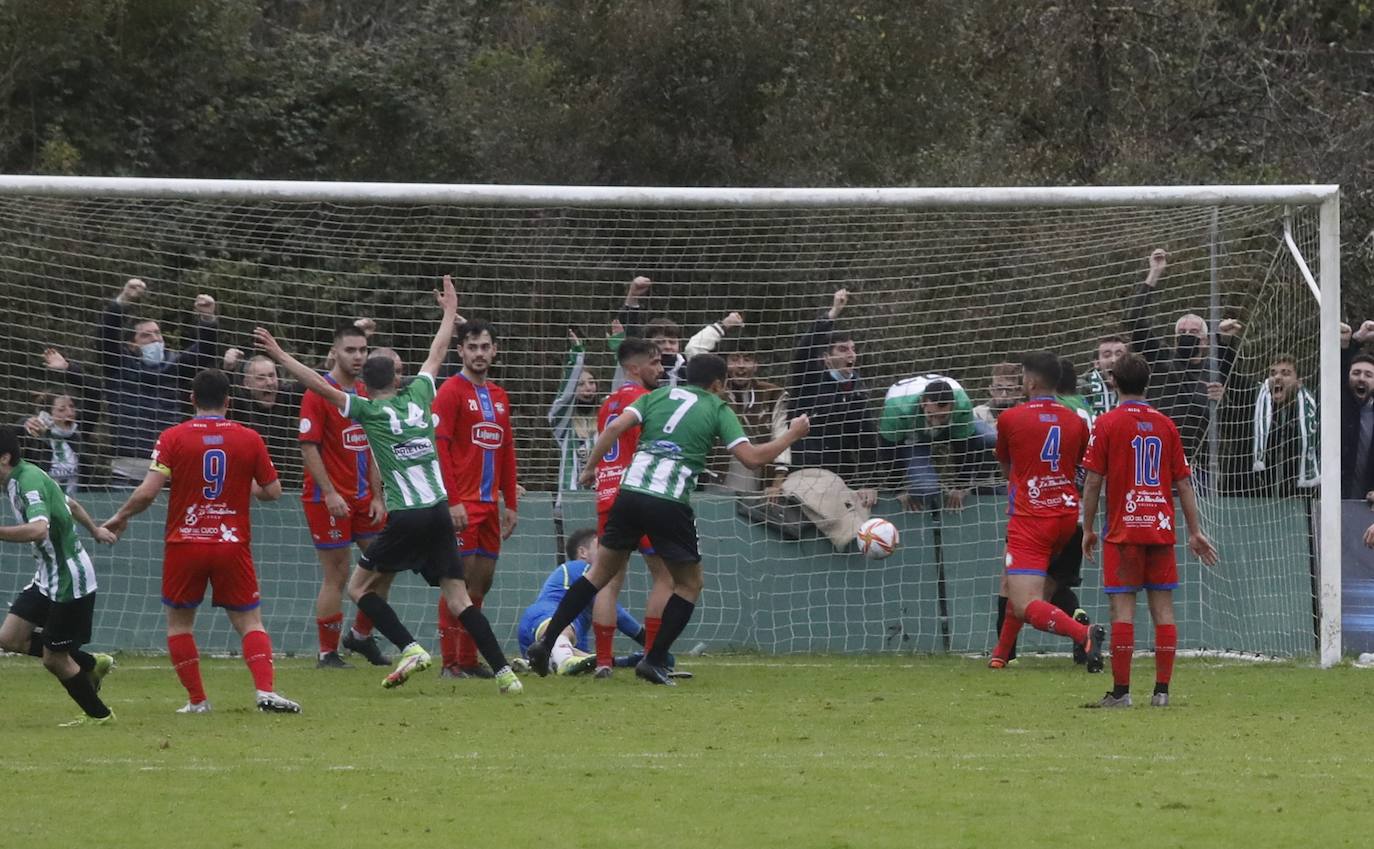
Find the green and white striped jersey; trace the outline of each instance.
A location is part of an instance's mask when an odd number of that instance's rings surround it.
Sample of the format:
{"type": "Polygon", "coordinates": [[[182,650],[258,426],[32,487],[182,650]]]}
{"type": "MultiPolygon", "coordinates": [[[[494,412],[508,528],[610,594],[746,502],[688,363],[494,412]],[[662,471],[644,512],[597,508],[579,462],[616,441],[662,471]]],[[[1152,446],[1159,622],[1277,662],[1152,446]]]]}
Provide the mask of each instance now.
{"type": "Polygon", "coordinates": [[[11,507],[20,524],[44,520],[47,526],[47,535],[33,544],[38,569],[32,583],[45,597],[55,602],[70,602],[95,592],[97,587],[94,567],[77,534],[75,521],[68,506],[66,494],[45,472],[31,463],[19,461],[5,486],[11,507]]]}
{"type": "Polygon", "coordinates": [[[621,480],[620,488],[687,504],[695,487],[697,475],[706,468],[709,454],[718,439],[728,449],[748,440],[736,415],[725,400],[697,386],[684,384],[673,387],[662,387],[642,396],[626,409],[641,421],[641,431],[635,455],[621,480]]]}
{"type": "Polygon", "coordinates": [[[436,392],[433,376],[421,371],[403,391],[387,399],[379,400],[350,395],[343,414],[357,421],[364,429],[383,483],[385,505],[388,511],[418,509],[447,501],[435,440],[435,419],[430,409],[436,392]]]}

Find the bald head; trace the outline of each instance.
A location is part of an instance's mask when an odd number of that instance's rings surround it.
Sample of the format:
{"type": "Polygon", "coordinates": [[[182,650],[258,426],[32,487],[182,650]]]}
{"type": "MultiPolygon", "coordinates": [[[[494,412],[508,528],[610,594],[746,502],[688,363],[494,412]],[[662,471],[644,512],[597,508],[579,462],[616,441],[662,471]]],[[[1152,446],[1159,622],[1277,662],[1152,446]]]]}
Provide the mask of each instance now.
{"type": "Polygon", "coordinates": [[[369,354],[368,359],[379,357],[385,357],[391,360],[394,366],[396,376],[401,379],[404,375],[404,364],[400,356],[394,349],[387,347],[378,347],[372,349],[369,354]]]}
{"type": "Polygon", "coordinates": [[[275,362],[266,356],[258,355],[251,358],[245,366],[243,383],[252,400],[264,406],[272,406],[275,402],[279,387],[279,376],[275,362]]]}

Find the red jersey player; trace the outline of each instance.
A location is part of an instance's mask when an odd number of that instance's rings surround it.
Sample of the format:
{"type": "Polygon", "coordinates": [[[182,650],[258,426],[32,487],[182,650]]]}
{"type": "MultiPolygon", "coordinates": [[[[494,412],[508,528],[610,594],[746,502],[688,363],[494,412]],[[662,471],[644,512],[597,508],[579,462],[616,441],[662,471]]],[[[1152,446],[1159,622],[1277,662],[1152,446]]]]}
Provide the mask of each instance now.
{"type": "MultiPolygon", "coordinates": [[[[617,359],[626,381],[607,398],[598,412],[597,431],[601,432],[636,399],[657,387],[663,372],[662,358],[657,344],[638,337],[623,340],[617,351],[617,359]]],[[[604,533],[608,515],[618,493],[621,479],[635,453],[640,431],[640,427],[633,427],[620,436],[595,469],[598,538],[604,533]]],[[[597,593],[593,606],[593,626],[596,654],[596,678],[607,678],[612,674],[614,636],[617,629],[617,603],[625,572],[621,571],[597,593]]],[[[673,591],[671,574],[646,537],[641,540],[639,550],[650,572],[652,583],[645,611],[644,633],[645,649],[651,647],[660,625],[663,608],[673,591]]]]}
{"type": "Polygon", "coordinates": [[[300,705],[275,693],[271,641],[262,625],[259,588],[251,551],[250,494],[261,500],[277,500],[283,490],[262,438],[255,430],[225,419],[230,383],[222,371],[211,369],[200,372],[193,381],[192,400],[197,416],[162,432],[156,444],[149,473],[105,527],[121,535],[131,517],[145,511],[168,481],[172,482],[166,521],[161,600],[167,611],[169,656],[190,700],[179,713],[207,713],[210,709],[201,680],[193,627],[196,610],[203,600],[207,584],[213,588],[213,605],[223,608],[242,641],[243,656],[253,678],[259,711],[299,713],[300,705]]]}
{"type": "Polygon", "coordinates": [[[1190,470],[1175,423],[1143,400],[1151,369],[1144,358],[1129,353],[1114,364],[1113,373],[1120,400],[1118,408],[1098,418],[1083,465],[1088,472],[1084,490],[1083,552],[1092,558],[1099,538],[1093,526],[1104,478],[1107,485],[1107,525],[1103,556],[1103,586],[1110,599],[1112,619],[1111,653],[1114,687],[1097,705],[1106,708],[1130,707],[1130,669],[1134,643],[1134,616],[1137,592],[1145,588],[1155,629],[1156,682],[1151,705],[1167,706],[1177,639],[1171,591],[1178,585],[1172,489],[1176,491],[1189,528],[1188,549],[1208,566],[1215,564],[1218,552],[1203,532],[1190,470]]]}
{"type": "Polygon", "coordinates": [[[1024,621],[1038,629],[1068,637],[1085,649],[1089,672],[1101,672],[1101,643],[1106,631],[1099,625],[1088,626],[1043,599],[1045,580],[1050,560],[1076,535],[1079,513],[1079,498],[1074,479],[1088,440],[1088,429],[1081,417],[1056,401],[1053,395],[1061,368],[1057,357],[1044,351],[1026,356],[1023,361],[1023,386],[1029,399],[999,416],[996,452],[1010,486],[1004,580],[1010,606],[989,665],[993,668],[1003,668],[1024,621]]]}
{"type": "MultiPolygon", "coordinates": [[[[316,602],[319,668],[348,668],[338,653],[342,628],[342,594],[348,580],[351,563],[350,549],[355,543],[362,552],[381,531],[385,517],[382,492],[363,429],[317,393],[307,389],[302,397],[299,431],[304,473],[302,493],[303,509],[323,574],[316,602]]],[[[331,351],[333,365],[325,378],[341,390],[366,397],[366,389],[358,378],[367,356],[367,337],[361,328],[351,323],[336,330],[331,351]]],[[[372,635],[372,624],[360,610],[348,635],[343,638],[344,647],[367,658],[374,665],[388,664],[372,635]]]]}
{"type": "MultiPolygon", "coordinates": [[[[463,366],[460,373],[443,382],[432,405],[440,465],[454,523],[472,605],[480,609],[485,595],[490,591],[502,541],[511,535],[517,522],[516,457],[508,394],[487,375],[498,348],[492,328],[486,321],[476,320],[462,323],[455,334],[463,366]]],[[[493,673],[477,663],[477,647],[441,598],[439,604],[440,645],[443,663],[441,677],[491,677],[493,673]]]]}

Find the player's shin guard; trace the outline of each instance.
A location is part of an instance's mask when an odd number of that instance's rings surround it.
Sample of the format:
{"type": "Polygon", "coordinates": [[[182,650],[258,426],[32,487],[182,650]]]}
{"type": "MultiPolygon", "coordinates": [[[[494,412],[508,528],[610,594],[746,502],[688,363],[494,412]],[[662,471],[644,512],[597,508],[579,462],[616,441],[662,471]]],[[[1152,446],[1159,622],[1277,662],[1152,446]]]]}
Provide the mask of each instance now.
{"type": "Polygon", "coordinates": [[[1025,620],[1034,627],[1039,630],[1067,637],[1079,644],[1086,642],[1088,635],[1088,626],[1074,620],[1071,613],[1067,613],[1042,599],[1035,599],[1026,606],[1025,620]]]}
{"type": "Polygon", "coordinates": [[[337,653],[342,631],[343,613],[338,613],[328,617],[316,619],[319,650],[320,655],[337,653]]]}
{"type": "Polygon", "coordinates": [[[1168,692],[1168,687],[1170,683],[1177,649],[1177,627],[1173,624],[1155,626],[1155,643],[1156,683],[1155,692],[1168,692]]]}
{"type": "Polygon", "coordinates": [[[613,646],[616,626],[612,625],[606,625],[593,623],[595,643],[596,664],[598,668],[613,666],[614,660],[613,646]]]}
{"type": "Polygon", "coordinates": [[[647,655],[647,660],[653,665],[663,667],[668,665],[667,657],[673,643],[681,634],[689,622],[695,607],[694,603],[674,593],[665,605],[660,629],[647,655]]]}
{"type": "Polygon", "coordinates": [[[179,679],[188,694],[189,701],[194,704],[203,703],[206,699],[200,672],[198,651],[193,635],[188,633],[168,636],[169,656],[179,679]]]}
{"type": "Polygon", "coordinates": [[[646,616],[643,623],[644,631],[644,646],[646,651],[652,648],[656,637],[662,626],[662,621],[661,617],[652,617],[646,616]]]}
{"type": "Polygon", "coordinates": [[[261,630],[254,630],[244,634],[242,638],[242,648],[244,661],[249,670],[257,690],[263,692],[274,692],[274,673],[272,649],[270,638],[266,632],[261,630]]]}
{"type": "Polygon", "coordinates": [[[585,609],[592,603],[598,590],[584,575],[572,583],[557,607],[540,642],[546,652],[551,650],[557,638],[577,617],[585,609]]]}
{"type": "MultiPolygon", "coordinates": [[[[70,649],[68,654],[78,665],[83,673],[90,673],[96,665],[95,657],[82,649],[70,649]]],[[[34,632],[30,637],[27,653],[34,657],[42,658],[44,653],[42,635],[34,632]]]]}
{"type": "Polygon", "coordinates": [[[1071,616],[1081,607],[1080,600],[1072,587],[1061,585],[1056,590],[1050,600],[1052,604],[1071,616]]]}
{"type": "MultiPolygon", "coordinates": [[[[474,638],[460,621],[457,630],[457,652],[456,657],[457,665],[461,668],[471,668],[477,666],[478,647],[474,638]]],[[[470,593],[471,607],[479,611],[482,609],[483,596],[470,593]]]]}
{"type": "Polygon", "coordinates": [[[1015,650],[1020,630],[1024,622],[1008,610],[1005,613],[999,632],[999,639],[992,655],[1005,661],[1012,659],[1015,655],[1015,650]]]}
{"type": "Polygon", "coordinates": [[[365,639],[371,636],[374,627],[371,619],[364,613],[360,610],[356,611],[352,629],[353,634],[360,638],[365,639]]]}
{"type": "Polygon", "coordinates": [[[446,599],[441,595],[438,602],[438,625],[440,652],[443,666],[448,667],[458,664],[458,651],[460,628],[457,618],[453,616],[449,609],[446,599]]]}
{"type": "MultiPolygon", "coordinates": [[[[477,606],[473,605],[465,609],[458,619],[475,644],[477,649],[490,666],[493,672],[499,672],[509,666],[507,659],[486,618],[477,606]]],[[[472,665],[476,664],[475,656],[472,665]]]]}
{"type": "Polygon", "coordinates": [[[403,649],[415,642],[414,637],[401,622],[389,604],[376,593],[369,592],[357,601],[358,608],[368,616],[380,632],[399,649],[403,649]]]}
{"type": "Polygon", "coordinates": [[[75,675],[61,682],[73,700],[83,711],[86,715],[96,718],[103,718],[109,716],[111,711],[103,702],[95,691],[90,679],[85,672],[80,671],[75,675]]]}
{"type": "Polygon", "coordinates": [[[1129,691],[1134,645],[1134,627],[1132,622],[1113,622],[1111,628],[1111,662],[1114,685],[1114,695],[1119,697],[1129,691]]]}

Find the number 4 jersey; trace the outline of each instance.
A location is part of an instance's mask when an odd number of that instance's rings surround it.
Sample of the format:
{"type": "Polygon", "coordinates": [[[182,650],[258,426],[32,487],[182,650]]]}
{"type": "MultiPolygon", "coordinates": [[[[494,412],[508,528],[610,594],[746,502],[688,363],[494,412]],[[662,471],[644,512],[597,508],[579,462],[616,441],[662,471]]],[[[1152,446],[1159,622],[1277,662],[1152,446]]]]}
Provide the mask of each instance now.
{"type": "Polygon", "coordinates": [[[1105,477],[1107,509],[1106,542],[1120,544],[1171,544],[1175,542],[1174,513],[1172,491],[1174,482],[1191,476],[1176,426],[1170,418],[1144,402],[1127,401],[1097,419],[1083,464],[1086,469],[1105,477]]]}
{"type": "Polygon", "coordinates": [[[248,545],[251,537],[250,502],[253,481],[264,487],[276,480],[278,475],[269,457],[262,437],[252,429],[220,417],[199,416],[163,431],[153,450],[151,469],[168,477],[171,483],[165,538],[167,543],[207,543],[248,545]]]}
{"type": "Polygon", "coordinates": [[[1051,398],[1033,398],[1006,411],[998,417],[996,453],[999,460],[1010,465],[1008,515],[1029,517],[1073,515],[1079,512],[1079,498],[1075,483],[1076,472],[1088,440],[1088,427],[1076,413],[1051,398]]]}

